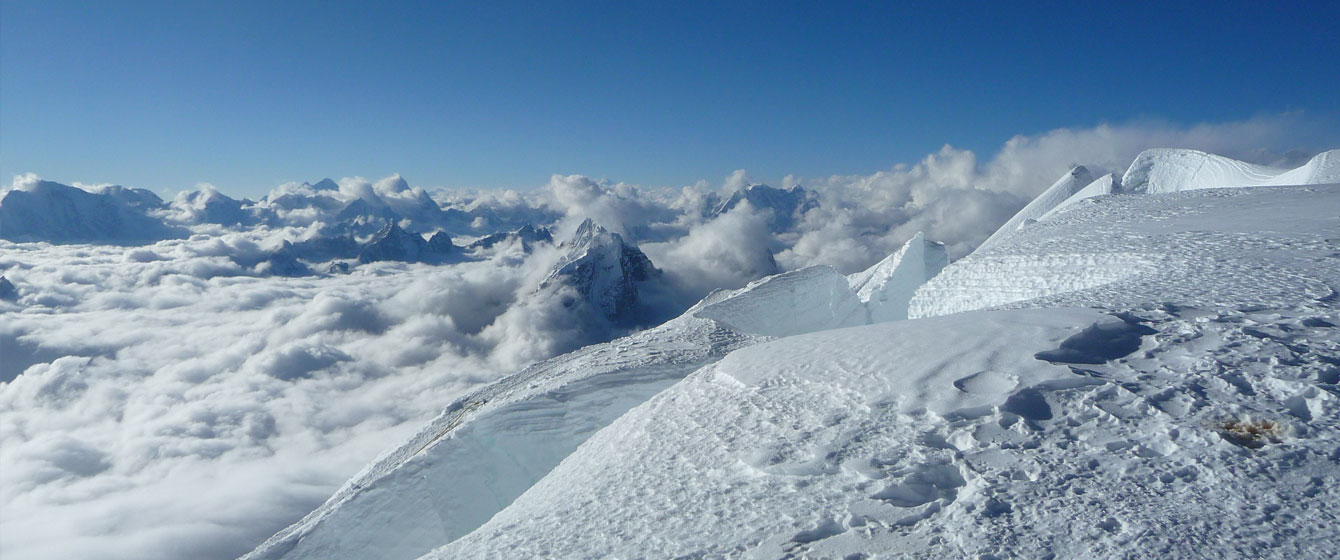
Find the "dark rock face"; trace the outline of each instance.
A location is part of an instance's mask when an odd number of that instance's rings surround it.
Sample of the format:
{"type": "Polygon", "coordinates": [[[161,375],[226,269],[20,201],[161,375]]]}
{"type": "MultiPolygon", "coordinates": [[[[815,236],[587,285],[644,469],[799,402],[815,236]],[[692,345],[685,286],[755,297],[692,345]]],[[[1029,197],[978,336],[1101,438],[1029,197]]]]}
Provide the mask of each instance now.
{"type": "Polygon", "coordinates": [[[490,249],[500,243],[519,239],[525,251],[530,251],[536,243],[552,241],[552,234],[548,228],[536,228],[528,224],[512,232],[502,232],[489,235],[482,238],[469,245],[469,249],[490,249]]]}
{"type": "Polygon", "coordinates": [[[0,300],[9,301],[17,300],[19,295],[16,286],[3,276],[0,276],[0,300]]]}
{"type": "Polygon", "coordinates": [[[423,262],[438,263],[450,261],[459,255],[460,250],[452,244],[449,236],[443,232],[436,233],[431,240],[425,240],[422,235],[407,232],[392,221],[377,232],[358,254],[358,262],[365,263],[380,261],[423,262]]]}
{"type": "Polygon", "coordinates": [[[556,282],[567,282],[596,309],[600,310],[606,317],[616,321],[631,321],[639,301],[638,284],[659,277],[661,273],[637,247],[624,242],[621,236],[606,230],[588,219],[581,224],[573,238],[562,245],[568,252],[546,279],[541,289],[556,282]]]}

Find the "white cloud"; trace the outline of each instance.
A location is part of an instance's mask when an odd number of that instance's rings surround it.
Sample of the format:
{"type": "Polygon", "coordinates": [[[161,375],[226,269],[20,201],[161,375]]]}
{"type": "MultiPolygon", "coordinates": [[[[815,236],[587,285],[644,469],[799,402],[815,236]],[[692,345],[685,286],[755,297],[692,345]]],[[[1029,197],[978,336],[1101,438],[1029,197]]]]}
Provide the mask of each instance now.
{"type": "MultiPolygon", "coordinates": [[[[261,275],[262,262],[283,240],[309,238],[326,218],[354,198],[377,200],[400,209],[422,208],[428,193],[396,176],[376,181],[342,178],[336,192],[290,183],[274,189],[270,203],[283,226],[240,231],[196,225],[192,237],[137,247],[0,243],[0,273],[18,286],[18,303],[0,302],[0,381],[0,425],[0,549],[5,556],[67,558],[214,558],[235,556],[308,511],[363,464],[463,392],[537,360],[618,334],[604,319],[575,307],[584,300],[561,289],[537,290],[561,252],[546,245],[527,255],[514,245],[484,260],[439,267],[384,262],[361,266],[348,275],[281,278],[261,275]]],[[[704,182],[677,189],[657,189],[557,174],[538,191],[434,192],[437,201],[476,212],[483,225],[501,228],[562,218],[569,227],[587,216],[639,243],[666,276],[667,293],[648,293],[660,311],[681,308],[712,289],[739,286],[771,270],[773,256],[782,269],[829,263],[848,273],[874,263],[921,230],[960,257],[1075,163],[1120,172],[1142,148],[1188,146],[1263,163],[1297,160],[1290,132],[1298,117],[1286,116],[1184,127],[1154,121],[1059,130],[1011,139],[995,155],[945,147],[915,162],[864,175],[785,179],[783,186],[802,185],[821,200],[790,232],[769,232],[765,213],[746,203],[713,220],[702,215],[714,195],[748,186],[748,174],[736,170],[716,189],[704,182]]],[[[8,189],[26,189],[39,179],[17,176],[8,189]]]]}

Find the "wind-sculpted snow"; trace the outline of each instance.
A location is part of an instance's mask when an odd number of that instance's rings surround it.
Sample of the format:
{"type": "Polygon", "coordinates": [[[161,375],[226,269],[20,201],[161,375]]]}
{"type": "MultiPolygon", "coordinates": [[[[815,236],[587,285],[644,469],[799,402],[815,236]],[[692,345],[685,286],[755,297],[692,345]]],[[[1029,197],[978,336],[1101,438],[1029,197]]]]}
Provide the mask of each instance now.
{"type": "Polygon", "coordinates": [[[1334,150],[1317,155],[1304,165],[1290,170],[1261,166],[1195,150],[1173,149],[1153,149],[1141,153],[1127,170],[1121,181],[1121,192],[1137,194],[1169,193],[1203,188],[1317,184],[1340,182],[1340,150],[1334,150]]]}
{"type": "Polygon", "coordinates": [[[1042,215],[1038,220],[1046,220],[1051,216],[1062,211],[1083,200],[1104,195],[1113,194],[1119,187],[1119,179],[1114,175],[1109,173],[1093,181],[1069,197],[1058,203],[1042,215]]]}
{"type": "Polygon", "coordinates": [[[987,247],[1014,232],[1028,223],[1037,221],[1052,210],[1074,196],[1093,182],[1092,174],[1081,165],[1071,170],[1046,190],[1041,193],[1003,225],[978,248],[987,247]]]}
{"type": "Polygon", "coordinates": [[[908,304],[918,288],[930,279],[938,275],[948,264],[948,256],[943,244],[925,240],[923,234],[919,232],[895,253],[866,270],[848,277],[848,284],[866,310],[866,324],[908,319],[908,304]]]}
{"type": "MultiPolygon", "coordinates": [[[[1336,290],[1340,285],[1340,184],[1270,188],[1198,190],[1164,195],[1100,197],[1024,229],[999,245],[948,268],[916,296],[930,302],[929,288],[947,277],[951,293],[985,300],[1032,282],[1057,293],[1014,303],[1031,309],[988,310],[804,334],[736,351],[647,401],[589,439],[559,466],[481,527],[424,558],[521,556],[648,557],[857,557],[888,552],[915,557],[1330,557],[1337,551],[1330,528],[1337,520],[1340,447],[1340,308],[1336,290]],[[1067,280],[1066,270],[1122,268],[1121,254],[1147,261],[1108,283],[1067,280]],[[950,274],[956,267],[1003,280],[970,285],[950,274]],[[1101,249],[1130,251],[1086,261],[1101,249]]],[[[725,293],[703,307],[730,301],[725,293]]]]}
{"type": "Polygon", "coordinates": [[[1019,231],[1002,243],[955,262],[918,290],[911,303],[910,316],[923,317],[1005,305],[1027,306],[1080,305],[1129,306],[1157,302],[1161,297],[1191,305],[1271,305],[1301,296],[1322,298],[1333,292],[1315,263],[1332,249],[1326,233],[1335,231],[1333,208],[1340,206],[1340,184],[1291,187],[1201,190],[1158,195],[1100,197],[1019,231]]]}
{"type": "Polygon", "coordinates": [[[685,317],[616,341],[586,348],[534,366],[457,400],[419,433],[357,475],[323,505],[301,521],[272,537],[250,554],[247,559],[353,558],[370,559],[413,558],[462,536],[485,522],[557,465],[581,443],[627,411],[704,364],[717,360],[731,350],[760,340],[703,320],[685,317]]]}
{"type": "Polygon", "coordinates": [[[1093,310],[1058,308],[980,312],[808,334],[739,350],[653,398],[592,437],[548,476],[473,533],[424,558],[557,557],[858,557],[885,554],[914,557],[1330,557],[1337,547],[1331,530],[1340,498],[1340,399],[1334,362],[1340,358],[1340,317],[1332,304],[1299,297],[1287,309],[1155,308],[1116,318],[1093,310]],[[1248,417],[1273,421],[1282,435],[1252,448],[1218,427],[1248,417]],[[1131,344],[1119,348],[1086,332],[1130,332],[1131,344]],[[1050,354],[1054,348],[1080,351],[1081,361],[1050,354]]]}
{"type": "Polygon", "coordinates": [[[937,243],[927,242],[919,232],[897,252],[865,271],[845,277],[828,266],[815,266],[766,277],[732,293],[722,294],[700,305],[694,316],[720,322],[744,332],[770,336],[786,336],[845,327],[906,319],[907,304],[918,287],[948,264],[944,247],[937,243]]]}

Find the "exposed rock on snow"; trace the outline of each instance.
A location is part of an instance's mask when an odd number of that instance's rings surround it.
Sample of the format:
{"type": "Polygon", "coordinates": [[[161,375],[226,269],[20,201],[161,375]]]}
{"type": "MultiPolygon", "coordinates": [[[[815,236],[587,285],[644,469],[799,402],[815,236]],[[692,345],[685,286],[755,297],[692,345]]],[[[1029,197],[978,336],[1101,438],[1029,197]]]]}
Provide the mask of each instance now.
{"type": "Polygon", "coordinates": [[[537,228],[528,224],[512,232],[502,232],[489,235],[475,241],[468,246],[469,249],[490,249],[501,243],[520,243],[524,251],[529,251],[537,243],[553,241],[551,231],[547,228],[537,228]]]}
{"type": "Polygon", "coordinates": [[[588,218],[580,224],[574,236],[559,248],[568,251],[542,283],[541,290],[561,282],[569,283],[595,309],[599,310],[607,317],[617,321],[637,320],[632,314],[638,303],[638,284],[659,277],[661,273],[637,247],[624,242],[620,235],[608,231],[588,218]]]}
{"type": "Polygon", "coordinates": [[[380,261],[423,262],[443,262],[459,255],[459,248],[455,247],[446,232],[436,232],[431,239],[425,241],[422,235],[407,232],[393,222],[386,225],[374,235],[359,253],[358,260],[363,263],[380,261]]]}

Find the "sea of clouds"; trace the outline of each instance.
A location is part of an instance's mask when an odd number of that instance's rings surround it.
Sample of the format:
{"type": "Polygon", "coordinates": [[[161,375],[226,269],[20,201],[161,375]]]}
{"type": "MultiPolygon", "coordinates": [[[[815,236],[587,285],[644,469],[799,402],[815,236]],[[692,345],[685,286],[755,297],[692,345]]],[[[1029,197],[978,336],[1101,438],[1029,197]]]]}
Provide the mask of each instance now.
{"type": "MultiPolygon", "coordinates": [[[[382,262],[359,265],[348,275],[270,276],[263,257],[284,242],[308,237],[319,217],[310,209],[295,210],[281,226],[233,227],[194,223],[191,204],[180,196],[167,219],[190,229],[183,237],[140,246],[0,242],[0,273],[17,287],[18,299],[0,304],[0,555],[7,558],[232,558],[308,512],[378,453],[395,445],[453,399],[520,367],[624,332],[596,314],[571,306],[572,294],[537,289],[562,252],[546,244],[527,252],[518,242],[452,266],[382,262]]],[[[715,217],[711,205],[750,183],[742,170],[722,182],[667,190],[558,174],[539,190],[482,192],[411,189],[398,177],[377,181],[341,179],[332,204],[373,197],[409,211],[428,197],[439,205],[478,210],[475,226],[553,225],[560,241],[587,217],[637,244],[664,273],[665,291],[647,295],[661,317],[675,314],[715,288],[735,288],[772,271],[825,263],[847,273],[866,268],[919,232],[947,245],[953,258],[964,256],[1035,195],[1076,164],[1119,173],[1143,148],[1191,147],[1264,164],[1295,165],[1312,154],[1289,144],[1292,116],[1192,127],[1147,123],[1060,130],[1012,139],[990,158],[948,146],[917,161],[870,174],[785,180],[813,192],[819,204],[782,229],[769,209],[744,204],[715,217]]],[[[299,185],[283,185],[272,194],[316,195],[299,185]]],[[[24,188],[35,179],[23,176],[1,191],[24,188]]]]}

